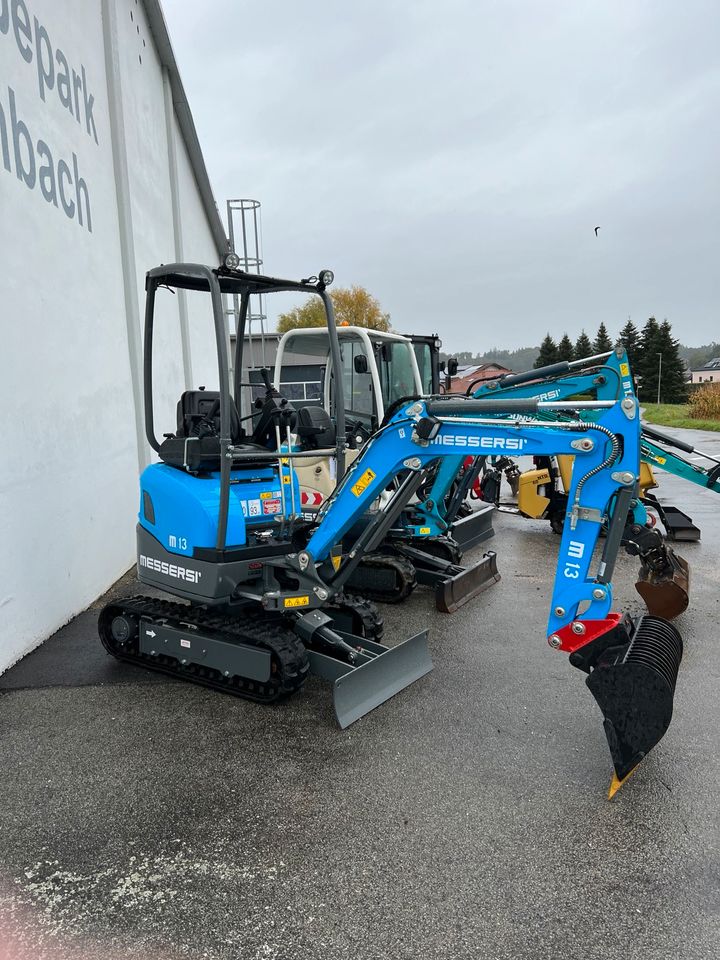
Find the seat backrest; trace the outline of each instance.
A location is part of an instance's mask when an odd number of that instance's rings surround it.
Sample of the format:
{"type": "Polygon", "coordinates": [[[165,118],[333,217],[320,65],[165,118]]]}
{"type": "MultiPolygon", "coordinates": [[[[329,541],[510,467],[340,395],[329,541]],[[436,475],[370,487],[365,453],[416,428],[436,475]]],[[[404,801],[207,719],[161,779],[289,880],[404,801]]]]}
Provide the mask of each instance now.
{"type": "MultiPolygon", "coordinates": [[[[176,418],[177,422],[176,437],[183,438],[199,436],[220,435],[219,391],[205,390],[188,390],[183,393],[178,401],[176,418]]],[[[233,398],[227,398],[230,405],[230,416],[231,436],[234,442],[240,442],[243,438],[244,433],[241,427],[240,419],[233,398]]]]}
{"type": "Polygon", "coordinates": [[[303,446],[308,449],[314,449],[332,447],[336,442],[336,428],[326,410],[320,406],[305,406],[297,410],[297,418],[296,433],[303,446]]]}

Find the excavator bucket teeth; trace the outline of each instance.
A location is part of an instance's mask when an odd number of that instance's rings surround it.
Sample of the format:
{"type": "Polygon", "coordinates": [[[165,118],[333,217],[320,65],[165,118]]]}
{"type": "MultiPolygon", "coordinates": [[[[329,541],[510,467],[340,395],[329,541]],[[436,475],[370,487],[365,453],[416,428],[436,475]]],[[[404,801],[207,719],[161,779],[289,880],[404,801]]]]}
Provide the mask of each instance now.
{"type": "Polygon", "coordinates": [[[461,570],[457,573],[449,576],[437,583],[435,588],[436,598],[436,608],[442,613],[453,613],[460,607],[472,599],[485,589],[500,580],[501,576],[497,568],[497,554],[493,551],[488,551],[478,562],[461,570]]]}
{"type": "Polygon", "coordinates": [[[586,681],[603,714],[605,731],[619,785],[663,737],[671,721],[675,686],[683,650],[680,634],[674,626],[661,618],[646,616],[639,621],[629,644],[610,662],[599,663],[592,671],[586,681]]]}
{"type": "Polygon", "coordinates": [[[391,648],[365,641],[361,643],[367,652],[372,650],[376,656],[366,659],[361,665],[348,669],[334,680],[333,697],[335,713],[339,726],[345,728],[432,670],[433,666],[427,643],[428,632],[424,631],[391,648]]]}
{"type": "Polygon", "coordinates": [[[667,572],[655,573],[643,565],[640,569],[636,589],[644,601],[651,616],[672,620],[687,609],[689,602],[690,580],[690,571],[687,561],[667,547],[669,564],[667,572]]]}
{"type": "Polygon", "coordinates": [[[468,551],[494,536],[493,519],[495,511],[494,504],[484,504],[465,517],[453,522],[451,530],[452,536],[463,552],[468,551]]]}

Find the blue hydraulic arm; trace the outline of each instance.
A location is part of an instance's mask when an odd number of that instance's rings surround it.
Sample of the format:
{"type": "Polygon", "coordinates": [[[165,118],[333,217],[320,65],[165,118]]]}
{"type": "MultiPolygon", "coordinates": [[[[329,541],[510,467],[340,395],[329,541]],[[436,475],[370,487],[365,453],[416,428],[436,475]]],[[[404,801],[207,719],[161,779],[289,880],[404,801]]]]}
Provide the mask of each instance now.
{"type": "MultiPolygon", "coordinates": [[[[436,461],[457,460],[456,449],[466,453],[497,452],[540,456],[567,454],[577,457],[570,491],[568,518],[562,537],[548,629],[551,645],[572,653],[588,630],[586,623],[606,622],[612,602],[611,578],[622,532],[610,527],[599,566],[591,570],[593,553],[601,528],[611,516],[625,517],[635,489],[639,468],[639,417],[634,395],[619,400],[591,401],[586,405],[598,414],[596,422],[529,419],[534,415],[577,409],[578,404],[504,399],[500,402],[449,397],[441,400],[418,401],[399,411],[386,427],[374,436],[319,514],[319,525],[298,558],[304,572],[325,564],[331,552],[389,483],[401,473],[421,473],[436,461]],[[512,415],[515,419],[496,419],[500,412],[512,415]],[[616,500],[626,504],[619,512],[613,507],[616,500]],[[585,607],[581,618],[577,612],[581,604],[585,607]]],[[[334,577],[339,580],[343,577],[343,564],[334,577]]],[[[325,575],[331,586],[334,578],[325,575]]]]}
{"type": "MultiPolygon", "coordinates": [[[[625,351],[617,350],[609,355],[602,355],[564,364],[560,364],[497,380],[482,382],[472,394],[475,398],[505,396],[535,398],[543,400],[565,400],[573,396],[591,394],[600,399],[609,399],[615,396],[629,365],[625,351]],[[569,374],[548,382],[546,371],[556,372],[558,368],[567,369],[569,374]],[[572,368],[594,366],[591,371],[571,373],[572,368]],[[599,366],[601,360],[607,361],[599,366]]],[[[720,459],[708,454],[649,425],[641,425],[641,458],[661,470],[698,485],[720,493],[720,459]],[[691,463],[671,450],[673,448],[694,455],[709,461],[716,466],[691,463]]]]}
{"type": "MultiPolygon", "coordinates": [[[[598,400],[611,401],[635,397],[628,359],[624,349],[572,362],[564,362],[496,380],[481,382],[473,394],[474,399],[488,398],[499,401],[501,396],[516,399],[533,399],[543,402],[562,401],[577,394],[592,393],[598,400]],[[560,378],[548,383],[548,377],[560,378]]],[[[429,494],[416,510],[418,521],[414,532],[427,532],[428,526],[433,534],[447,532],[449,525],[445,512],[446,497],[468,454],[491,455],[500,451],[491,449],[479,450],[466,449],[460,456],[446,458],[439,466],[429,494]]]]}
{"type": "MultiPolygon", "coordinates": [[[[560,363],[491,381],[481,381],[471,395],[477,399],[507,397],[562,401],[574,396],[591,394],[599,399],[610,399],[622,395],[629,396],[632,386],[628,359],[624,349],[618,348],[612,352],[570,362],[560,363]]],[[[649,426],[643,425],[641,429],[641,458],[657,468],[720,494],[720,460],[649,426]],[[704,458],[710,465],[691,463],[671,450],[670,447],[704,458]]],[[[437,473],[430,494],[416,511],[424,528],[430,526],[434,534],[446,530],[448,525],[443,509],[447,495],[463,463],[463,458],[444,460],[437,473]]],[[[645,525],[648,514],[641,501],[633,504],[634,522],[645,525]]]]}

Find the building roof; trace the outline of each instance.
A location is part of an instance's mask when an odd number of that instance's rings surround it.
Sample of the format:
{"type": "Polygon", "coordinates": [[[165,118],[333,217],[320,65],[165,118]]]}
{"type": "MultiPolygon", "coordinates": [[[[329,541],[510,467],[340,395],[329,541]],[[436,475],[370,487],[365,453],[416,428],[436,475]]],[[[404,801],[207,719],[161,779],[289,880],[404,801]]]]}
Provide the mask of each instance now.
{"type": "Polygon", "coordinates": [[[692,368],[692,373],[697,372],[709,370],[720,370],[720,357],[718,357],[710,360],[702,366],[692,368]]]}
{"type": "Polygon", "coordinates": [[[462,365],[458,366],[457,377],[462,378],[477,374],[478,372],[491,371],[504,371],[509,369],[496,362],[485,362],[487,363],[468,365],[462,365]]]}
{"type": "Polygon", "coordinates": [[[143,0],[149,25],[161,63],[168,71],[173,105],[184,140],[195,179],[220,258],[227,252],[228,244],[224,226],[214,197],[192,115],[184,89],[170,39],[164,15],[159,0],[143,0]]]}

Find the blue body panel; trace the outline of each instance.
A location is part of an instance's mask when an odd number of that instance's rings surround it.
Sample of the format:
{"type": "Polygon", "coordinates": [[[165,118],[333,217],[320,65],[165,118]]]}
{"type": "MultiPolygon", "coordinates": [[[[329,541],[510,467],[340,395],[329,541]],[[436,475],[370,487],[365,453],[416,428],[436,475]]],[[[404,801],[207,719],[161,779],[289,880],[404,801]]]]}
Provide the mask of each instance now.
{"type": "MultiPolygon", "coordinates": [[[[191,556],[195,547],[210,548],[215,546],[218,525],[220,480],[220,471],[199,477],[163,463],[155,463],[146,468],[140,477],[140,494],[139,523],[169,551],[180,555],[191,556]],[[144,493],[151,498],[154,515],[154,523],[145,515],[144,493]]],[[[254,466],[246,469],[232,470],[226,543],[227,548],[244,546],[247,542],[247,528],[272,525],[277,517],[290,514],[292,499],[289,491],[294,490],[295,505],[301,504],[297,475],[290,476],[284,465],[282,488],[276,466],[254,466]],[[283,488],[285,492],[285,505],[283,509],[283,488]]]]}

